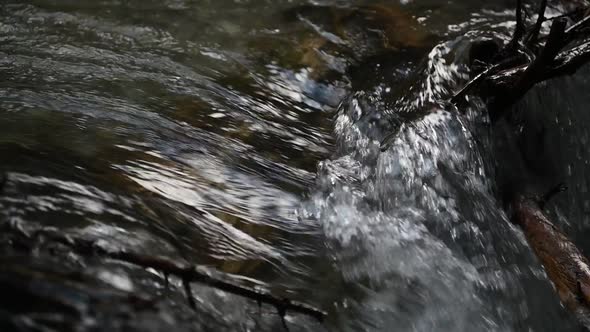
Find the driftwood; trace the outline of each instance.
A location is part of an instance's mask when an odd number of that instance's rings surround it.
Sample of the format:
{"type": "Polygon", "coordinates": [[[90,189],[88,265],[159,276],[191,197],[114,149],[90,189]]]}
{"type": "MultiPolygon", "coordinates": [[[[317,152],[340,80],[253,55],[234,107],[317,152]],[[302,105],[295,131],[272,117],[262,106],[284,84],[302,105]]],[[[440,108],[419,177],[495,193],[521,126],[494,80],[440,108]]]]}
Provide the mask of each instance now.
{"type": "MultiPolygon", "coordinates": [[[[590,61],[590,17],[587,2],[572,11],[547,20],[545,16],[547,1],[541,0],[535,22],[527,28],[525,24],[522,1],[517,0],[516,27],[511,40],[502,48],[498,52],[486,69],[477,75],[460,90],[451,100],[454,104],[463,102],[469,93],[476,93],[487,101],[492,121],[498,120],[509,110],[510,106],[516,102],[537,83],[560,76],[572,74],[583,65],[590,61]],[[551,20],[550,32],[545,36],[541,36],[542,24],[551,20]]],[[[510,203],[513,222],[521,227],[529,244],[543,265],[549,278],[555,286],[559,298],[568,309],[577,314],[578,318],[586,325],[590,317],[590,263],[572,241],[554,225],[550,221],[543,211],[543,206],[551,197],[563,189],[559,187],[541,197],[516,194],[510,203]]]]}
{"type": "Polygon", "coordinates": [[[469,93],[473,93],[486,99],[492,120],[496,120],[502,117],[508,109],[536,84],[555,77],[573,74],[578,69],[590,60],[590,15],[582,16],[589,11],[590,5],[586,4],[580,6],[574,10],[549,19],[545,17],[547,1],[541,0],[537,20],[529,27],[525,26],[522,1],[518,0],[516,14],[516,27],[510,42],[500,49],[483,71],[478,74],[450,99],[452,103],[459,104],[465,100],[469,93]],[[548,20],[551,24],[550,33],[546,36],[541,35],[542,24],[548,20]],[[571,23],[568,28],[568,21],[575,21],[571,23]]]}
{"type": "Polygon", "coordinates": [[[191,283],[201,283],[223,291],[253,300],[260,304],[270,304],[276,308],[285,328],[287,328],[284,318],[287,312],[294,312],[312,317],[321,322],[327,316],[326,312],[306,304],[273,295],[268,291],[263,289],[247,287],[239,284],[236,280],[228,275],[203,266],[196,266],[177,261],[169,258],[137,253],[125,250],[106,248],[93,240],[65,235],[57,229],[45,228],[26,230],[15,223],[6,223],[2,225],[3,231],[9,231],[29,243],[33,243],[41,239],[66,246],[74,252],[80,255],[87,256],[95,255],[127,263],[141,267],[154,269],[164,275],[166,286],[168,286],[168,276],[175,276],[181,280],[189,305],[193,308],[197,308],[191,290],[191,283]]]}
{"type": "MultiPolygon", "coordinates": [[[[505,115],[512,105],[519,100],[536,84],[555,77],[573,74],[582,66],[590,61],[590,4],[581,2],[574,10],[552,18],[546,18],[547,0],[540,0],[536,21],[526,27],[522,0],[517,0],[516,19],[516,28],[510,41],[503,47],[497,47],[498,51],[487,66],[452,97],[451,102],[458,104],[463,103],[470,93],[480,96],[487,102],[491,120],[496,121],[505,115]],[[551,22],[550,31],[546,36],[541,36],[542,24],[547,21],[551,22]]],[[[563,190],[560,186],[541,197],[516,194],[510,203],[513,222],[521,227],[531,247],[543,265],[548,276],[555,286],[560,299],[566,307],[577,315],[584,325],[589,326],[590,318],[590,264],[588,260],[568,237],[552,224],[543,211],[544,204],[556,193],[563,190]]]]}
{"type": "Polygon", "coordinates": [[[590,317],[590,263],[573,242],[556,227],[550,221],[542,210],[544,204],[554,193],[561,191],[557,188],[541,198],[533,196],[517,195],[512,201],[511,206],[513,214],[512,221],[521,227],[531,247],[543,265],[548,276],[555,286],[558,295],[563,304],[570,310],[578,315],[582,322],[586,323],[590,317]]]}

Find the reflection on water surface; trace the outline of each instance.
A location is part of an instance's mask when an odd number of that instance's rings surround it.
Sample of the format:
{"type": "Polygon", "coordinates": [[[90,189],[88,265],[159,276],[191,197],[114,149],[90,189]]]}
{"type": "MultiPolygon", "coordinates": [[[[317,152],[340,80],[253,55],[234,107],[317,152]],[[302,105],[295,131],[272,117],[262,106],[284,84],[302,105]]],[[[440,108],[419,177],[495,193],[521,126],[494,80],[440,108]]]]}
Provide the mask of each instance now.
{"type": "MultiPolygon", "coordinates": [[[[275,293],[321,306],[331,314],[324,326],[297,315],[286,316],[291,330],[496,330],[542,329],[569,321],[556,303],[549,285],[516,231],[509,226],[493,195],[493,162],[488,139],[474,140],[485,120],[475,105],[464,117],[433,103],[466,77],[460,59],[466,31],[469,39],[510,28],[511,12],[507,4],[478,1],[317,1],[6,1],[0,4],[0,169],[7,173],[7,183],[0,198],[0,217],[25,227],[56,227],[68,234],[101,240],[104,245],[187,260],[237,275],[245,284],[266,286],[275,293]],[[400,110],[419,113],[410,123],[400,110]],[[387,138],[387,149],[381,153],[380,143],[387,138]]],[[[32,257],[16,257],[18,250],[5,243],[0,287],[7,295],[0,302],[0,321],[42,331],[57,330],[231,330],[274,331],[283,327],[272,309],[202,286],[194,286],[199,313],[190,312],[180,291],[165,291],[162,275],[116,262],[66,255],[52,258],[45,242],[32,257]],[[150,305],[128,297],[131,290],[150,305]],[[45,301],[55,307],[27,305],[45,301]]]]}

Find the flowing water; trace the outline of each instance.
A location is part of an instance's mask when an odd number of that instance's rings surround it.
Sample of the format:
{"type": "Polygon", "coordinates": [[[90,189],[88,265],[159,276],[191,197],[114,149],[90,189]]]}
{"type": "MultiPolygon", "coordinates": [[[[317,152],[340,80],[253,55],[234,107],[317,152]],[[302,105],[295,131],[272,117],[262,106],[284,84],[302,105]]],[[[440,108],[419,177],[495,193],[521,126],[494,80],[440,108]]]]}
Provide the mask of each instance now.
{"type": "MultiPolygon", "coordinates": [[[[291,331],[578,331],[577,323],[560,305],[542,269],[518,229],[509,223],[499,194],[506,184],[534,183],[546,186],[565,181],[571,189],[549,206],[552,219],[590,254],[590,165],[588,115],[588,71],[536,87],[514,108],[512,119],[490,126],[483,103],[475,98],[460,110],[444,101],[469,78],[466,63],[472,42],[494,35],[507,35],[513,26],[510,1],[441,1],[152,0],[1,0],[0,13],[0,170],[8,177],[0,198],[0,219],[25,229],[53,227],[66,234],[99,240],[103,246],[180,259],[235,275],[246,285],[259,287],[323,308],[329,315],[325,324],[288,312],[286,322],[291,331]]],[[[146,331],[275,331],[284,329],[274,308],[195,284],[196,313],[187,306],[178,279],[166,290],[162,274],[118,262],[69,254],[53,256],[41,247],[24,256],[9,243],[2,243],[0,328],[42,331],[146,331]],[[130,302],[129,293],[152,300],[147,308],[130,302]]]]}

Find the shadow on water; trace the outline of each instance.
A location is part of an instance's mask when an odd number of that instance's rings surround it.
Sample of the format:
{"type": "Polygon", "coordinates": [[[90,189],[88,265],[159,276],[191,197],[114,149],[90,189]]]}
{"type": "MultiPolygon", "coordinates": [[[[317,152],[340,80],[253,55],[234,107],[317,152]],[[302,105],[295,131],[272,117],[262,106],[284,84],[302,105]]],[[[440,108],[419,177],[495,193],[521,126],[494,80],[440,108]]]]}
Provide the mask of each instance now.
{"type": "MultiPolygon", "coordinates": [[[[518,231],[509,224],[497,196],[497,185],[517,170],[541,183],[566,182],[573,188],[551,207],[554,218],[588,253],[587,186],[588,157],[583,147],[587,139],[582,105],[588,104],[584,75],[549,83],[530,92],[509,121],[491,131],[481,101],[473,101],[461,115],[442,101],[467,78],[465,60],[470,42],[495,34],[505,35],[512,25],[510,3],[415,1],[281,1],[6,1],[0,4],[0,172],[7,174],[0,195],[0,225],[11,224],[26,229],[53,227],[69,235],[98,240],[105,246],[190,261],[236,275],[245,285],[266,287],[276,294],[318,305],[331,314],[324,326],[292,313],[286,316],[290,331],[359,331],[576,330],[575,324],[560,306],[545,275],[518,231]]],[[[195,284],[196,314],[186,304],[180,280],[172,279],[168,290],[160,272],[140,269],[117,261],[77,255],[48,239],[26,244],[7,232],[0,233],[0,330],[128,331],[281,330],[283,325],[272,308],[195,284]]]]}

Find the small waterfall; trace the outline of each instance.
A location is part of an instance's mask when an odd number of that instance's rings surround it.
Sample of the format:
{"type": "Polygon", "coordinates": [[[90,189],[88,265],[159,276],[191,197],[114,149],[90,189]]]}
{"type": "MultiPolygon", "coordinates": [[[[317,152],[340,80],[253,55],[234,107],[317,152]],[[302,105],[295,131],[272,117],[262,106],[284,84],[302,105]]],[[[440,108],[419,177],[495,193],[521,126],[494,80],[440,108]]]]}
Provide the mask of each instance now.
{"type": "Polygon", "coordinates": [[[398,92],[380,85],[372,91],[357,91],[342,102],[335,119],[335,132],[338,150],[332,158],[319,164],[317,185],[303,211],[305,215],[321,224],[335,269],[343,280],[342,284],[357,291],[341,305],[362,319],[349,323],[344,312],[339,322],[343,330],[412,331],[501,331],[542,328],[545,323],[567,329],[570,318],[562,309],[548,282],[542,278],[543,272],[517,229],[510,224],[495,194],[496,179],[492,137],[485,107],[481,101],[474,100],[463,110],[443,101],[468,77],[462,58],[469,40],[460,39],[434,47],[413,86],[387,109],[381,101],[398,92]]]}

